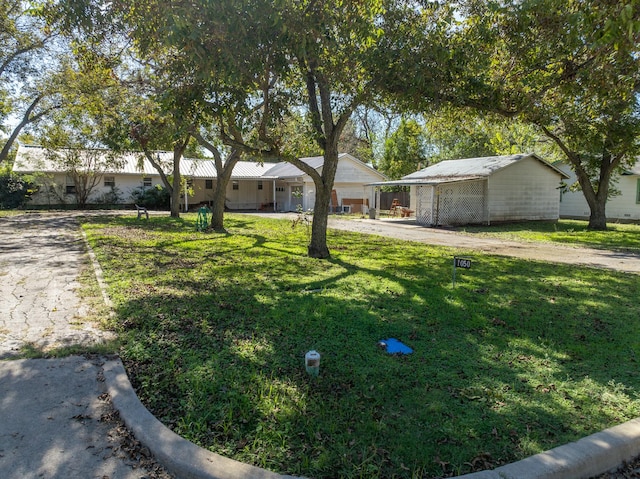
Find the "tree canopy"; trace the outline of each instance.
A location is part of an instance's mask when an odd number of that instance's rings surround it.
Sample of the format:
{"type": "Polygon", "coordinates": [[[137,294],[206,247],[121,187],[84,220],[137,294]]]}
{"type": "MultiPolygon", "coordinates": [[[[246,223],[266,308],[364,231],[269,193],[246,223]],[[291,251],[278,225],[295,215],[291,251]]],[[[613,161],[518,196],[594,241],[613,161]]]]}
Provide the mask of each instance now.
{"type": "Polygon", "coordinates": [[[437,113],[427,116],[425,126],[427,133],[427,140],[430,146],[429,153],[429,162],[433,163],[443,160],[523,153],[535,153],[551,163],[562,159],[562,153],[552,141],[544,135],[542,131],[534,125],[522,123],[516,119],[504,117],[500,115],[460,109],[442,108],[437,113]]]}
{"type": "MultiPolygon", "coordinates": [[[[141,105],[152,100],[156,106],[131,118],[130,123],[149,133],[155,124],[154,142],[180,148],[193,136],[216,157],[221,189],[235,161],[242,157],[286,159],[312,177],[315,187],[314,217],[309,254],[321,258],[330,256],[326,243],[327,216],[340,147],[361,148],[373,159],[376,150],[370,137],[362,144],[353,123],[355,111],[394,110],[402,115],[425,114],[431,159],[520,151],[544,135],[572,166],[591,209],[590,227],[606,228],[605,206],[611,178],[640,153],[639,67],[640,5],[637,0],[617,2],[576,0],[567,3],[557,0],[422,2],[399,0],[291,0],[194,2],[149,0],[134,3],[118,0],[106,3],[89,0],[42,0],[40,12],[54,26],[64,25],[66,32],[82,30],[81,37],[89,41],[116,35],[133,71],[153,72],[156,92],[138,90],[141,105]],[[324,166],[319,172],[298,159],[313,150],[324,155],[324,166]],[[433,123],[462,107],[472,111],[450,122],[433,123]],[[168,136],[158,130],[160,124],[175,126],[168,136]],[[513,123],[495,120],[497,114],[513,123]]],[[[417,125],[405,121],[390,140],[383,165],[394,177],[423,164],[422,145],[406,143],[417,125]],[[402,154],[414,157],[413,165],[392,163],[391,158],[402,154]]],[[[4,63],[18,68],[22,49],[35,48],[46,40],[47,29],[38,27],[32,45],[15,25],[37,25],[11,17],[11,9],[24,3],[5,1],[9,34],[0,38],[7,47],[4,63]]],[[[212,226],[222,228],[222,207],[213,215],[212,226]]],[[[136,84],[136,74],[123,80],[130,87],[136,84]]],[[[366,126],[369,115],[356,115],[366,126]]]]}
{"type": "Polygon", "coordinates": [[[64,50],[55,29],[45,23],[32,3],[12,0],[0,0],[0,130],[8,135],[0,151],[0,163],[8,158],[9,153],[20,133],[26,126],[33,124],[60,107],[60,101],[56,94],[59,76],[57,57],[63,54],[64,50]]]}
{"type": "Polygon", "coordinates": [[[499,113],[536,126],[564,153],[564,159],[574,170],[591,211],[589,226],[594,229],[606,229],[605,209],[611,179],[621,168],[634,162],[640,150],[640,3],[636,1],[611,2],[578,0],[570,2],[555,0],[526,0],[518,3],[469,2],[461,35],[467,50],[476,49],[468,64],[470,74],[457,84],[456,102],[499,113]]]}

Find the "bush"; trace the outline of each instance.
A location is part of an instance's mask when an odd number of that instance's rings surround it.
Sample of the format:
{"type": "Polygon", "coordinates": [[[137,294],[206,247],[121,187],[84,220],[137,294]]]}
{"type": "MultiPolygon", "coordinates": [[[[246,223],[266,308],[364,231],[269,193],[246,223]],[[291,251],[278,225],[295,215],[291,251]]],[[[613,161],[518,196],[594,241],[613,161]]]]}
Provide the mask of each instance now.
{"type": "Polygon", "coordinates": [[[139,187],[132,191],[131,196],[135,204],[151,209],[169,209],[170,205],[170,195],[166,188],[165,188],[160,185],[155,185],[154,187],[148,188],[139,187]]]}
{"type": "Polygon", "coordinates": [[[0,209],[15,209],[24,205],[34,192],[33,185],[28,177],[12,172],[10,167],[5,167],[0,170],[0,209]]]}
{"type": "Polygon", "coordinates": [[[97,204],[110,205],[116,205],[122,202],[122,193],[120,189],[113,185],[109,191],[102,194],[97,200],[97,204]]]}

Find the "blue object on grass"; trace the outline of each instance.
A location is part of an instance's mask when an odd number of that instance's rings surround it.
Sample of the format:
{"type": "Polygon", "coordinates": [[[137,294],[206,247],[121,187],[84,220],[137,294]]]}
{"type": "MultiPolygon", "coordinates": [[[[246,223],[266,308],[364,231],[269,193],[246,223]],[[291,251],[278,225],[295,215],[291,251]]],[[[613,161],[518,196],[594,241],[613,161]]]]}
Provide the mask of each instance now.
{"type": "Polygon", "coordinates": [[[380,345],[386,348],[387,353],[392,354],[409,354],[413,352],[411,348],[407,346],[400,341],[394,338],[390,338],[388,339],[384,339],[379,342],[380,345]]]}

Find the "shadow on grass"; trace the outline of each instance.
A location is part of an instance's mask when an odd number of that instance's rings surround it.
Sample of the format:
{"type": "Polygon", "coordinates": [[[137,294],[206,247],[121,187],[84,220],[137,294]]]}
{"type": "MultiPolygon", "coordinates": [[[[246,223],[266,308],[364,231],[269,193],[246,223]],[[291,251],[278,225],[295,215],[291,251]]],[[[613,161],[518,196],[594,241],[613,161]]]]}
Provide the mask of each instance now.
{"type": "MultiPolygon", "coordinates": [[[[281,472],[316,477],[438,477],[489,468],[573,440],[638,414],[637,334],[637,281],[625,275],[474,254],[474,268],[459,275],[457,288],[451,287],[451,250],[340,232],[330,233],[332,260],[320,261],[304,257],[304,233],[268,233],[264,222],[246,220],[242,223],[228,220],[230,234],[213,242],[207,237],[132,241],[103,245],[114,258],[126,253],[141,260],[133,268],[132,288],[116,304],[125,343],[122,354],[139,396],[157,417],[188,439],[226,456],[281,472]],[[415,349],[410,356],[390,356],[377,346],[379,339],[396,337],[415,349]],[[319,378],[306,375],[302,358],[310,348],[322,353],[319,378]],[[157,268],[144,272],[155,256],[157,268]]],[[[125,266],[112,259],[112,277],[125,266]]]]}

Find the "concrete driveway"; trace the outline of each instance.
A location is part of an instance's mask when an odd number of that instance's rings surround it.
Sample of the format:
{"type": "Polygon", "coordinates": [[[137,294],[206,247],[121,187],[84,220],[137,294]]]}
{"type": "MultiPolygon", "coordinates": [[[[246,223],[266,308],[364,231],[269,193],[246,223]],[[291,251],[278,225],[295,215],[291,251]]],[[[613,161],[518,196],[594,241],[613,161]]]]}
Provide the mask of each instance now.
{"type": "Polygon", "coordinates": [[[165,478],[169,476],[147,456],[131,438],[114,412],[104,383],[103,368],[113,361],[107,358],[73,356],[60,359],[16,359],[24,348],[44,352],[60,347],[78,344],[87,346],[108,340],[111,335],[85,320],[87,311],[77,294],[79,270],[89,266],[84,242],[73,214],[36,214],[0,218],[0,477],[7,479],[41,478],[50,479],[120,479],[165,478]]]}

